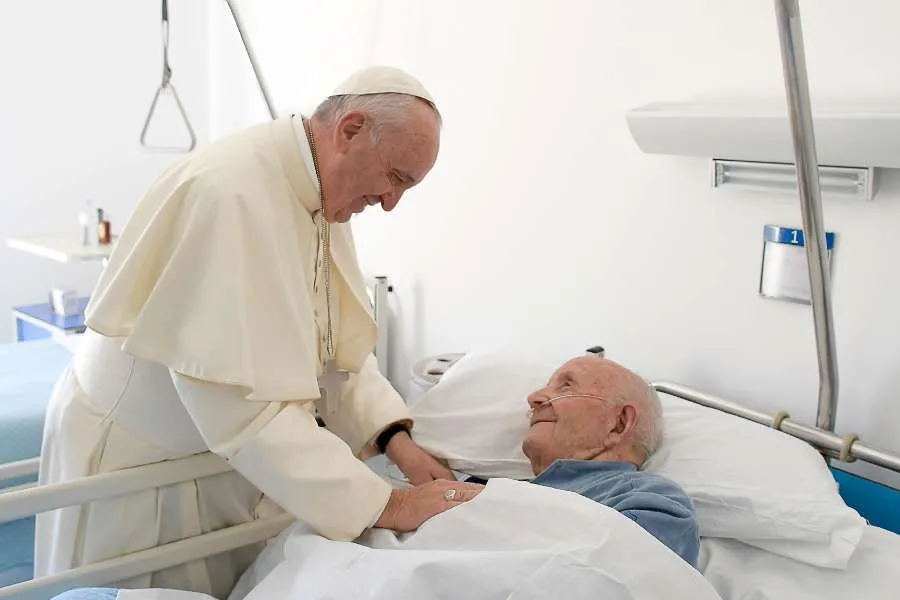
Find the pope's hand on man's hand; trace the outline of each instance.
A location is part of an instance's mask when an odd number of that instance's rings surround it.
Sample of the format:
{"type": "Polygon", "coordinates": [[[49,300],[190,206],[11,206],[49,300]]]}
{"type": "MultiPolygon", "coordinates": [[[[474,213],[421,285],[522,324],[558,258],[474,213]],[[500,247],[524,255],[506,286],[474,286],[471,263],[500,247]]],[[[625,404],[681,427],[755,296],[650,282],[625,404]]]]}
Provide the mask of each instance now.
{"type": "Polygon", "coordinates": [[[394,489],[383,512],[374,525],[375,527],[389,529],[399,532],[406,532],[415,530],[425,521],[434,516],[474,498],[483,489],[483,485],[454,481],[436,480],[416,487],[404,489],[394,489]]]}
{"type": "Polygon", "coordinates": [[[418,485],[441,479],[454,481],[456,479],[451,470],[421,448],[404,431],[394,435],[388,443],[385,452],[389,459],[401,469],[411,484],[418,485]]]}

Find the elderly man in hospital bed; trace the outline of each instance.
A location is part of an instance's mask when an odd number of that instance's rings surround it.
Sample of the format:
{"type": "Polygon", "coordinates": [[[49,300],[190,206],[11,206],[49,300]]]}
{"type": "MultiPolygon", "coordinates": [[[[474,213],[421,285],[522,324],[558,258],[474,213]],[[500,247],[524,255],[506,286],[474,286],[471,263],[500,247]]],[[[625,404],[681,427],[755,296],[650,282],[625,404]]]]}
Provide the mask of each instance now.
{"type": "MultiPolygon", "coordinates": [[[[633,372],[610,360],[593,356],[584,356],[567,361],[552,376],[546,386],[528,396],[531,426],[523,445],[523,451],[530,461],[536,478],[531,483],[574,492],[615,509],[633,520],[690,564],[696,566],[700,548],[699,529],[690,498],[677,484],[659,475],[639,470],[661,444],[663,423],[661,406],[655,391],[633,372]]],[[[472,476],[469,481],[486,482],[472,476]]]]}
{"type": "MultiPolygon", "coordinates": [[[[93,293],[86,320],[88,329],[73,361],[57,383],[47,413],[40,467],[40,484],[49,484],[211,452],[227,460],[233,470],[216,476],[44,513],[37,517],[35,570],[37,578],[287,511],[326,538],[350,541],[372,526],[402,531],[414,530],[423,520],[473,497],[481,486],[448,480],[453,474],[414,443],[408,434],[414,423],[401,397],[379,371],[372,353],[378,334],[347,221],[373,204],[392,211],[404,193],[428,175],[438,154],[441,118],[431,97],[419,81],[397,68],[372,67],[353,74],[309,116],[289,115],[225,137],[175,163],[156,180],[134,210],[93,293]],[[410,490],[395,490],[359,459],[384,451],[418,485],[410,490]],[[316,410],[326,426],[317,425],[316,410]],[[443,495],[453,487],[452,501],[443,495]]],[[[119,583],[124,587],[160,586],[225,596],[259,550],[256,545],[119,583]]]]}

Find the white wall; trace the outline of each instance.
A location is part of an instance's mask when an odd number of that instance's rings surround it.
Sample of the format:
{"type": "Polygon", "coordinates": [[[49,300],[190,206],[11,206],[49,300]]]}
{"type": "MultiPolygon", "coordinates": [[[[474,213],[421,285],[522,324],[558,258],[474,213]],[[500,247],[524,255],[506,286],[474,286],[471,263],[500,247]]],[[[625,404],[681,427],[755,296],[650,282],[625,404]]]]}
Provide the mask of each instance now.
{"type": "MultiPolygon", "coordinates": [[[[562,359],[596,343],[606,346],[609,356],[650,377],[672,379],[770,411],[785,409],[801,421],[815,421],[817,372],[810,307],[757,298],[763,224],[800,225],[799,205],[795,198],[711,190],[708,160],[642,155],[628,135],[624,114],[631,106],[701,94],[783,95],[773,3],[754,0],[495,1],[475,4],[382,0],[377,29],[359,39],[333,19],[323,19],[316,34],[350,56],[402,66],[422,79],[439,101],[445,120],[441,154],[432,175],[391,214],[363,215],[355,225],[364,268],[389,274],[395,282],[396,333],[403,343],[394,360],[395,380],[403,387],[409,363],[423,355],[503,342],[562,359]]],[[[890,173],[875,202],[827,201],[824,210],[825,227],[840,234],[833,288],[841,384],[838,428],[860,433],[867,442],[900,452],[896,376],[900,369],[900,288],[895,265],[900,253],[900,174],[890,173]]],[[[812,96],[900,98],[900,79],[894,76],[900,47],[895,24],[900,21],[900,5],[888,0],[802,2],[812,96]]],[[[293,57],[316,51],[325,66],[343,69],[348,63],[292,37],[279,22],[284,10],[270,3],[254,17],[275,51],[266,56],[266,68],[274,86],[285,90],[304,75],[293,57]]]]}
{"type": "MultiPolygon", "coordinates": [[[[5,2],[0,27],[0,61],[4,80],[0,103],[0,312],[9,316],[11,306],[46,301],[48,289],[54,286],[72,287],[87,295],[99,274],[100,263],[66,265],[6,248],[7,237],[56,234],[79,235],[78,214],[87,198],[108,212],[114,234],[120,231],[138,198],[173,156],[147,154],[138,141],[150,103],[161,78],[160,0],[69,2],[58,0],[5,2]]],[[[201,144],[208,138],[208,17],[206,1],[170,2],[170,62],[175,72],[173,80],[201,144]]],[[[167,109],[175,104],[160,104],[161,118],[151,132],[155,141],[180,140],[181,134],[167,109]]],[[[0,342],[13,339],[11,317],[0,318],[0,342]]]]}

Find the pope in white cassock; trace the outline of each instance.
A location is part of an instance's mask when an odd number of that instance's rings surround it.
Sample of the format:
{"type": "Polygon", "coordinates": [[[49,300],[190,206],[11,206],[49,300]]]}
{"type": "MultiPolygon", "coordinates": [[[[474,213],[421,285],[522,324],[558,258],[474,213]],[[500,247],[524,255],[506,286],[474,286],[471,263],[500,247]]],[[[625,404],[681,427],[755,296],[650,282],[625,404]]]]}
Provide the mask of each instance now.
{"type": "MultiPolygon", "coordinates": [[[[81,346],[55,388],[46,420],[40,470],[41,485],[212,451],[227,460],[233,470],[217,476],[38,515],[36,539],[36,577],[287,511],[332,540],[353,540],[370,526],[412,531],[426,519],[478,494],[480,487],[455,481],[450,471],[414,444],[408,433],[414,423],[401,398],[378,371],[372,352],[378,336],[351,236],[349,218],[372,204],[392,211],[405,191],[419,182],[432,169],[439,147],[440,117],[430,95],[418,81],[396,68],[374,67],[355,73],[309,116],[294,115],[259,125],[217,142],[177,163],[159,178],[136,207],[93,294],[81,346]],[[415,487],[395,491],[359,459],[383,451],[403,470],[415,487]],[[328,427],[317,425],[316,408],[328,427]]],[[[223,598],[260,549],[258,545],[118,583],[119,587],[163,587],[197,591],[223,598]]]]}

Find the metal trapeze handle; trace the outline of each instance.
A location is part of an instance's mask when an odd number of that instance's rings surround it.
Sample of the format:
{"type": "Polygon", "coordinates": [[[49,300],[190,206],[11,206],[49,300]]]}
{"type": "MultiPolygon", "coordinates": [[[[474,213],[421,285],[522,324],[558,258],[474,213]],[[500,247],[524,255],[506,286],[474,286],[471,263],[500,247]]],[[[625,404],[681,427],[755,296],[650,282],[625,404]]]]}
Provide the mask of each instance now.
{"type": "Polygon", "coordinates": [[[174,85],[171,81],[173,73],[168,59],[169,31],[168,0],[162,0],[162,21],[161,25],[163,52],[163,70],[161,83],[155,94],[145,121],[140,138],[141,145],[148,150],[167,152],[190,152],[196,147],[196,136],[183,106],[174,85]],[[186,147],[156,146],[147,143],[146,136],[160,96],[165,91],[170,91],[176,103],[190,137],[190,144],[186,147]]]}

